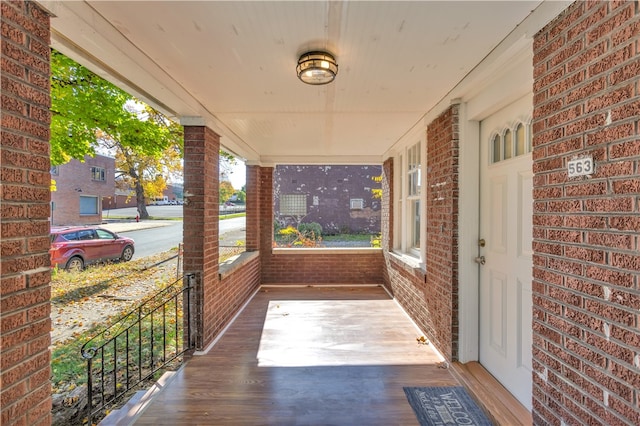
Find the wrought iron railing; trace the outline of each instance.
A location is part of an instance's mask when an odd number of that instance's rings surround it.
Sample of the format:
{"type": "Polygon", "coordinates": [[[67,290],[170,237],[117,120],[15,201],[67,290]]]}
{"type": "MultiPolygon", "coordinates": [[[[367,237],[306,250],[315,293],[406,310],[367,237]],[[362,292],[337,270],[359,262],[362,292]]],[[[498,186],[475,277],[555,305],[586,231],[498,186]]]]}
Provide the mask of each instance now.
{"type": "Polygon", "coordinates": [[[181,362],[183,355],[194,347],[191,325],[191,299],[195,280],[193,274],[181,278],[146,300],[139,306],[83,345],[80,353],[87,361],[87,387],[88,425],[102,411],[108,408],[143,382],[152,378],[168,368],[170,364],[181,362]]]}

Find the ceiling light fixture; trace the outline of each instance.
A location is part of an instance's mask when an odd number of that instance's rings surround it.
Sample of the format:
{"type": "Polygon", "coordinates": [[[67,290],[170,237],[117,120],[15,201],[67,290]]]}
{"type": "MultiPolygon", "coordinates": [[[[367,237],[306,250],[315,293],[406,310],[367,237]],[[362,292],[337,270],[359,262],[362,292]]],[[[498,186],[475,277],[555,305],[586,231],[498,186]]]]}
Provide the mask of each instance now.
{"type": "Polygon", "coordinates": [[[305,83],[313,85],[322,85],[332,82],[337,74],[338,70],[338,66],[333,56],[327,52],[317,51],[310,51],[300,56],[296,70],[299,79],[305,83]]]}

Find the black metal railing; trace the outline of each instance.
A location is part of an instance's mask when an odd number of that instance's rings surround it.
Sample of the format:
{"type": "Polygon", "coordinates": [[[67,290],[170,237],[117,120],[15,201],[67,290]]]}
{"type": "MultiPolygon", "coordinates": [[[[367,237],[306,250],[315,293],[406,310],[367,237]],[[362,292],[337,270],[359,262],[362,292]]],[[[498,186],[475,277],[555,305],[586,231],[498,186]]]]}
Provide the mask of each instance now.
{"type": "Polygon", "coordinates": [[[92,419],[139,385],[166,370],[173,364],[177,365],[182,361],[183,355],[194,347],[191,325],[191,305],[190,301],[195,280],[193,274],[181,278],[146,300],[134,310],[124,316],[108,328],[82,345],[81,354],[87,361],[87,388],[88,424],[92,425],[92,419]]]}

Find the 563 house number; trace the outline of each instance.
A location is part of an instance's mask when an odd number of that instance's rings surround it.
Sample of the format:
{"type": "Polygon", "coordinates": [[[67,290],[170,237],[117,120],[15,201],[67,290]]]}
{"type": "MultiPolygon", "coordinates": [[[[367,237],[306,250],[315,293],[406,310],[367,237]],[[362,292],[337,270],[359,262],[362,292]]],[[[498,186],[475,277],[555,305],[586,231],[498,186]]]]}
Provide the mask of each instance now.
{"type": "Polygon", "coordinates": [[[573,177],[587,175],[592,175],[594,172],[594,166],[593,159],[590,155],[589,157],[580,158],[568,161],[567,165],[568,173],[568,177],[573,177]]]}

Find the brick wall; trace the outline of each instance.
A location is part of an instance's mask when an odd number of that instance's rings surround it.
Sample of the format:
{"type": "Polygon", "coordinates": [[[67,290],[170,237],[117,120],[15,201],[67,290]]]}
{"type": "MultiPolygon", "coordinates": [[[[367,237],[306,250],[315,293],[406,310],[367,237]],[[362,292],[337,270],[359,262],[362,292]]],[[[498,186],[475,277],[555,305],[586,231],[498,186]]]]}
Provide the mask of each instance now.
{"type": "Polygon", "coordinates": [[[428,298],[433,296],[432,289],[429,288],[425,281],[425,274],[423,270],[419,268],[414,268],[403,261],[385,251],[384,268],[385,285],[393,296],[416,324],[426,335],[436,348],[445,355],[451,351],[438,340],[438,336],[434,327],[434,320],[438,314],[429,307],[428,298]]]}
{"type": "Polygon", "coordinates": [[[426,211],[427,215],[425,231],[427,235],[426,248],[427,257],[426,268],[429,310],[435,313],[434,324],[437,337],[436,341],[443,345],[443,351],[452,360],[457,360],[458,334],[458,261],[457,257],[458,243],[458,157],[459,142],[458,127],[459,105],[453,105],[427,126],[426,211]]]}
{"type": "Polygon", "coordinates": [[[45,425],[50,423],[51,398],[50,393],[50,304],[49,233],[50,195],[49,128],[50,122],[49,67],[49,17],[37,4],[30,2],[4,2],[0,3],[1,51],[1,162],[0,177],[2,200],[0,209],[1,227],[0,340],[0,425],[45,425]]]}
{"type": "MultiPolygon", "coordinates": [[[[257,289],[261,283],[260,256],[255,257],[228,271],[221,272],[220,281],[208,287],[208,310],[213,313],[213,321],[205,325],[208,336],[215,337],[224,329],[242,306],[257,289]]],[[[255,166],[247,166],[247,180],[246,184],[247,194],[247,215],[246,219],[247,251],[256,251],[259,246],[259,197],[260,191],[259,184],[260,168],[255,166]]]]}
{"type": "Polygon", "coordinates": [[[219,296],[218,257],[219,252],[218,197],[218,176],[219,136],[207,127],[201,126],[184,126],[184,189],[187,196],[183,208],[184,274],[194,273],[196,280],[196,304],[194,312],[197,319],[196,328],[196,346],[201,349],[206,346],[215,336],[216,325],[220,320],[216,310],[219,296]]]}
{"type": "MultiPolygon", "coordinates": [[[[456,360],[458,356],[458,263],[457,255],[458,237],[457,225],[458,215],[458,105],[453,105],[427,126],[426,156],[427,160],[426,223],[422,231],[427,234],[426,253],[426,271],[411,267],[385,251],[385,283],[397,300],[443,355],[450,360],[456,360]]],[[[391,165],[385,162],[383,184],[391,175],[391,165]]],[[[388,197],[393,195],[385,192],[383,206],[383,216],[388,197]]],[[[392,240],[388,237],[383,239],[392,244],[392,240]]]]}
{"type": "Polygon", "coordinates": [[[640,257],[639,253],[640,143],[638,124],[640,113],[640,14],[637,2],[577,2],[536,35],[534,43],[534,212],[533,353],[534,359],[533,416],[536,424],[640,424],[640,257]],[[588,177],[567,178],[567,161],[582,156],[592,156],[596,164],[595,173],[588,177]]]}
{"type": "Polygon", "coordinates": [[[381,251],[374,251],[370,253],[352,252],[346,251],[342,253],[305,253],[300,249],[301,253],[291,254],[268,254],[262,264],[262,284],[379,284],[383,283],[382,272],[383,255],[381,251]]]}
{"type": "Polygon", "coordinates": [[[213,301],[214,305],[212,308],[216,315],[214,324],[211,324],[213,334],[216,335],[221,332],[239,310],[260,285],[260,261],[258,256],[227,274],[226,272],[223,277],[213,290],[214,294],[213,301]]]}

